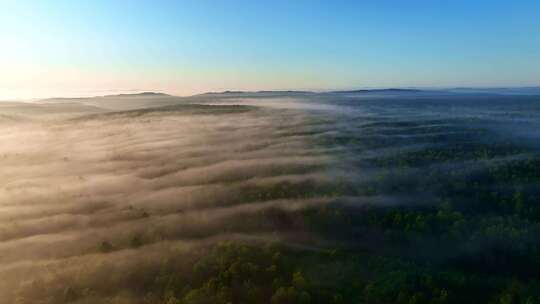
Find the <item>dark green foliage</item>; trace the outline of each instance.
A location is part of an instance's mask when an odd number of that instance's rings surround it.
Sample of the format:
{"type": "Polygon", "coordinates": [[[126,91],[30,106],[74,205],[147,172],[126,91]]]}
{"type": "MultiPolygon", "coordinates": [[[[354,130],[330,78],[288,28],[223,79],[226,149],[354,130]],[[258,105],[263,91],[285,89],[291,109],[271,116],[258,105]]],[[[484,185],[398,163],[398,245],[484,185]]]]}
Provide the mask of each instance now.
{"type": "Polygon", "coordinates": [[[162,290],[161,300],[165,303],[273,303],[414,303],[536,303],[540,296],[540,284],[537,280],[525,281],[496,276],[477,275],[458,270],[443,270],[436,266],[420,263],[406,262],[398,258],[386,258],[363,253],[349,253],[333,251],[315,251],[293,250],[273,245],[261,246],[230,242],[223,242],[213,247],[194,264],[191,275],[164,272],[156,282],[155,289],[162,290]]]}
{"type": "MultiPolygon", "coordinates": [[[[267,303],[271,304],[300,303],[389,303],[412,304],[483,303],[540,303],[540,164],[540,156],[536,150],[509,139],[501,140],[477,119],[441,119],[400,121],[395,118],[343,117],[347,128],[339,125],[340,120],[322,120],[306,128],[284,132],[282,136],[310,136],[314,146],[335,150],[336,169],[315,165],[307,166],[298,172],[333,169],[341,173],[324,182],[318,180],[282,181],[269,185],[245,184],[225,203],[232,205],[280,200],[327,199],[328,204],[311,206],[298,210],[267,209],[228,224],[222,229],[226,232],[260,232],[286,235],[289,231],[306,233],[313,237],[310,241],[302,240],[293,243],[259,244],[236,242],[222,242],[200,250],[185,262],[183,256],[178,257],[188,268],[180,270],[172,260],[164,262],[161,271],[139,290],[141,298],[148,303],[184,304],[191,303],[267,303]],[[318,129],[321,124],[332,127],[318,129]],[[325,132],[336,129],[341,132],[325,132]]],[[[133,248],[143,245],[142,238],[137,235],[123,242],[133,248]]],[[[110,243],[103,241],[99,251],[108,252],[114,249],[110,243]]],[[[73,299],[78,294],[68,288],[64,294],[65,299],[73,299]]],[[[272,174],[285,175],[290,171],[281,169],[272,174]]]]}
{"type": "Polygon", "coordinates": [[[143,243],[142,238],[139,234],[135,235],[134,235],[132,239],[130,241],[130,245],[132,248],[136,248],[140,247],[143,243]]]}
{"type": "Polygon", "coordinates": [[[106,241],[102,241],[99,247],[99,251],[103,253],[107,253],[113,251],[114,249],[114,247],[110,242],[106,241]]]}
{"type": "MultiPolygon", "coordinates": [[[[284,230],[304,229],[330,244],[318,248],[307,243],[309,250],[294,249],[282,244],[248,244],[240,242],[223,242],[200,252],[188,272],[175,272],[173,267],[165,265],[145,296],[152,303],[270,303],[401,303],[405,304],[468,303],[538,303],[540,299],[540,218],[539,190],[534,186],[540,181],[540,158],[526,149],[509,143],[490,144],[478,139],[486,133],[481,130],[462,130],[454,135],[434,135],[428,140],[441,145],[366,158],[360,161],[343,156],[353,171],[371,167],[375,173],[372,178],[358,181],[338,176],[330,184],[307,181],[297,183],[281,182],[269,187],[246,185],[230,203],[320,197],[328,197],[332,202],[325,205],[306,208],[291,214],[271,209],[263,212],[264,217],[250,217],[228,227],[232,231],[254,228],[284,230]]],[[[357,147],[393,145],[379,138],[341,134],[335,137],[325,136],[318,138],[320,145],[347,146],[349,152],[357,147]]],[[[130,243],[132,248],[142,245],[141,238],[134,236],[130,243]]],[[[444,131],[437,126],[438,130],[414,129],[417,134],[444,131]]],[[[363,129],[364,134],[378,132],[371,125],[363,129]]],[[[399,129],[387,129],[387,134],[400,133],[399,129]]]]}

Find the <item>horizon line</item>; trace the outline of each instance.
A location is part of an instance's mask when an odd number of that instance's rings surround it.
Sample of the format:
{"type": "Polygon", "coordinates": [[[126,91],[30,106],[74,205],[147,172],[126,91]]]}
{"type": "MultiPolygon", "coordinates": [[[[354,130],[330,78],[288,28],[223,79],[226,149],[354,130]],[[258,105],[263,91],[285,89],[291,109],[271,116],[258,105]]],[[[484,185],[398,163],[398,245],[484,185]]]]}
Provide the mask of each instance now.
{"type": "Polygon", "coordinates": [[[0,97],[0,102],[21,101],[33,101],[51,99],[68,99],[87,98],[108,97],[126,95],[155,94],[161,94],[173,97],[187,98],[201,95],[210,94],[241,93],[252,93],[291,92],[289,93],[297,92],[321,94],[325,93],[355,91],[370,90],[448,90],[469,89],[494,90],[517,89],[540,89],[540,84],[536,85],[524,85],[494,86],[484,85],[472,86],[361,86],[348,88],[330,89],[304,89],[300,88],[294,89],[262,89],[258,90],[230,89],[202,91],[200,93],[188,94],[185,95],[173,93],[167,90],[140,90],[136,89],[116,90],[80,90],[83,91],[93,92],[93,94],[70,94],[62,95],[52,94],[47,96],[33,97],[28,98],[22,97],[0,97]],[[100,95],[96,93],[101,92],[110,92],[110,94],[100,95]]]}

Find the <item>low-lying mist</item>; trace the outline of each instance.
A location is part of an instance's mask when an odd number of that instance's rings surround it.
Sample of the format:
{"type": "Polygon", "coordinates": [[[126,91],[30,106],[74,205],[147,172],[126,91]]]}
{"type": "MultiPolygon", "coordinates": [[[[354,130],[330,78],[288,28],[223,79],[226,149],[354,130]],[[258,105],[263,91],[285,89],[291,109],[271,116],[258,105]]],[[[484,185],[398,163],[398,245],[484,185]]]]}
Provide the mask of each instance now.
{"type": "MultiPolygon", "coordinates": [[[[98,283],[112,271],[100,273],[85,271],[114,264],[114,272],[120,276],[139,267],[156,267],[174,251],[221,239],[302,239],[302,223],[280,223],[280,218],[287,218],[286,214],[307,206],[326,203],[329,199],[322,193],[317,193],[317,185],[331,182],[332,176],[325,174],[334,160],[325,150],[311,145],[308,136],[293,134],[310,124],[310,118],[298,110],[276,110],[247,106],[231,106],[181,105],[153,110],[137,110],[55,118],[30,116],[26,120],[3,124],[0,130],[0,161],[2,165],[0,200],[0,273],[5,278],[0,285],[0,303],[9,302],[16,298],[36,303],[26,286],[34,284],[49,290],[61,287],[59,283],[91,275],[88,288],[98,283]]],[[[116,286],[118,294],[129,293],[130,286],[116,286]]]]}
{"type": "MultiPolygon", "coordinates": [[[[456,180],[473,181],[484,172],[537,157],[536,134],[530,127],[536,126],[538,115],[524,107],[532,97],[521,97],[511,103],[508,97],[375,97],[369,98],[332,94],[265,96],[214,95],[179,98],[168,96],[106,97],[94,99],[52,100],[35,103],[11,103],[0,106],[0,267],[0,303],[106,303],[143,303],[139,293],[162,269],[164,263],[174,264],[178,271],[189,267],[205,247],[222,240],[237,240],[253,244],[276,243],[318,252],[334,243],[386,254],[394,247],[379,245],[386,240],[372,227],[366,228],[372,208],[445,208],[449,203],[465,210],[473,206],[451,202],[445,198],[452,194],[471,198],[461,185],[447,186],[456,180]],[[350,229],[335,223],[328,229],[315,228],[306,211],[336,207],[355,216],[349,219],[350,229]]],[[[438,241],[423,236],[412,243],[437,255],[438,241]]],[[[477,186],[483,188],[515,189],[499,180],[477,186]]],[[[434,259],[439,264],[462,253],[462,246],[454,246],[457,251],[434,259]]]]}

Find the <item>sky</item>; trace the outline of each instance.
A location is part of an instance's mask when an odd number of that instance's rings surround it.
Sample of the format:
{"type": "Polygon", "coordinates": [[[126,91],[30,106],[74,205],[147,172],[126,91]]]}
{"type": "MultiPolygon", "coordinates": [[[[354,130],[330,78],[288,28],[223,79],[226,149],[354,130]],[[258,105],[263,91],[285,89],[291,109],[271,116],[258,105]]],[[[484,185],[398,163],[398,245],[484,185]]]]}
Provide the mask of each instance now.
{"type": "Polygon", "coordinates": [[[157,91],[180,95],[189,95],[209,91],[234,90],[325,90],[375,87],[540,86],[540,1],[525,0],[509,1],[416,0],[404,1],[368,0],[360,1],[275,1],[195,0],[191,1],[83,0],[78,1],[28,0],[0,0],[0,99],[102,95],[114,92],[157,91]]]}

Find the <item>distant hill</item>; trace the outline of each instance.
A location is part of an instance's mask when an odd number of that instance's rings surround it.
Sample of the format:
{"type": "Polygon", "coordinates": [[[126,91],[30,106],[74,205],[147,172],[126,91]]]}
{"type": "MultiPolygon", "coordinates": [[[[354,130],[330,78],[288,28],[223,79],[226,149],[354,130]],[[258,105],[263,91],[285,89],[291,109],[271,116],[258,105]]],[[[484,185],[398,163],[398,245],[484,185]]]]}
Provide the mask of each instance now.
{"type": "Polygon", "coordinates": [[[424,92],[423,90],[417,89],[409,89],[393,88],[389,88],[387,89],[366,89],[352,90],[334,91],[328,92],[331,93],[349,93],[347,94],[354,93],[417,93],[424,92]]]}
{"type": "Polygon", "coordinates": [[[120,97],[168,97],[173,96],[168,94],[157,92],[140,92],[142,93],[123,94],[107,95],[101,97],[105,97],[107,98],[114,97],[112,98],[120,97]]]}
{"type": "Polygon", "coordinates": [[[527,87],[511,87],[489,88],[481,88],[459,87],[447,89],[447,91],[455,93],[478,94],[493,94],[516,95],[540,95],[540,86],[531,86],[527,87]]]}
{"type": "Polygon", "coordinates": [[[227,91],[215,92],[206,92],[198,95],[209,95],[226,94],[241,94],[248,93],[245,91],[237,91],[225,90],[227,91]]]}
{"type": "Polygon", "coordinates": [[[76,101],[81,102],[86,100],[90,100],[102,98],[119,98],[142,97],[175,97],[164,93],[154,92],[141,92],[143,93],[124,94],[126,93],[120,94],[106,95],[102,96],[84,97],[55,97],[38,100],[38,102],[43,103],[53,103],[71,101],[76,101]]]}
{"type": "Polygon", "coordinates": [[[290,95],[301,94],[299,95],[308,94],[314,94],[313,92],[309,91],[304,91],[288,90],[282,91],[284,90],[278,90],[274,91],[270,90],[254,91],[237,91],[225,90],[227,91],[215,92],[208,92],[200,94],[201,95],[282,95],[286,94],[290,95]]]}

